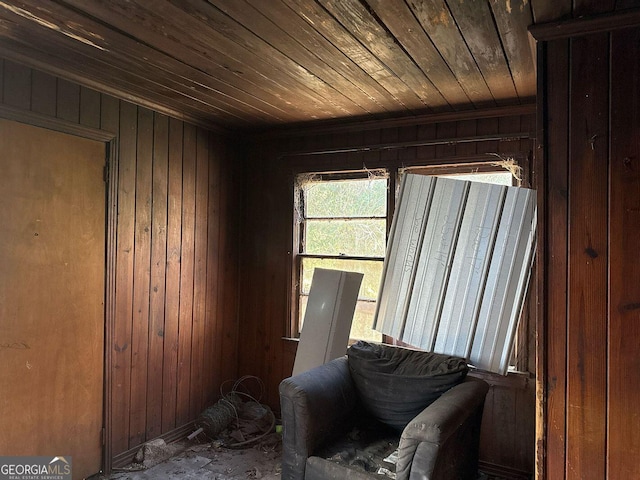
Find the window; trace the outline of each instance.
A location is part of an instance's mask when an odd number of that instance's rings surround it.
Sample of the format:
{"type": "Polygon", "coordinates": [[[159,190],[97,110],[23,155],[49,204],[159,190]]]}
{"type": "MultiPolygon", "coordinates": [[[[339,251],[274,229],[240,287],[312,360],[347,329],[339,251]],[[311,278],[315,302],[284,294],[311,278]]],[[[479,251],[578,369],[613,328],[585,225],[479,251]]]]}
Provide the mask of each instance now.
{"type": "Polygon", "coordinates": [[[297,228],[296,237],[297,249],[295,275],[294,313],[292,332],[294,336],[298,336],[303,322],[313,271],[317,267],[360,272],[364,274],[351,331],[351,339],[382,341],[382,335],[372,329],[373,319],[385,254],[388,212],[388,174],[378,172],[374,175],[363,172],[354,174],[330,175],[300,175],[297,180],[296,195],[297,228]]]}
{"type": "MultiPolygon", "coordinates": [[[[487,163],[475,164],[408,167],[390,172],[351,172],[328,174],[301,174],[296,178],[295,195],[295,228],[291,326],[290,335],[297,338],[301,329],[307,300],[315,267],[363,272],[364,276],[351,331],[351,340],[360,339],[374,341],[383,341],[383,335],[372,328],[385,254],[387,233],[391,224],[393,199],[388,191],[400,183],[400,176],[405,172],[420,173],[428,175],[451,176],[462,179],[507,185],[520,185],[520,168],[514,164],[503,167],[487,163]]],[[[529,365],[530,337],[526,313],[516,334],[512,362],[513,370],[528,371],[529,365]]],[[[387,336],[384,341],[395,341],[387,336]]]]}

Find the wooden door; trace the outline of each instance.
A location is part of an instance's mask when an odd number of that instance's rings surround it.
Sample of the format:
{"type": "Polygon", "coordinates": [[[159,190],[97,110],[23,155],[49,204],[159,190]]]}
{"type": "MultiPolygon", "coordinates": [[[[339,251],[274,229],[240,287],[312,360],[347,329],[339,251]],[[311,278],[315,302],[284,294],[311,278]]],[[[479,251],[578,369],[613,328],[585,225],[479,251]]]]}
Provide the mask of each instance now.
{"type": "Polygon", "coordinates": [[[0,455],[72,456],[74,478],[83,478],[99,471],[102,457],[104,333],[105,224],[105,185],[103,179],[106,146],[100,142],[0,119],[0,455]]]}

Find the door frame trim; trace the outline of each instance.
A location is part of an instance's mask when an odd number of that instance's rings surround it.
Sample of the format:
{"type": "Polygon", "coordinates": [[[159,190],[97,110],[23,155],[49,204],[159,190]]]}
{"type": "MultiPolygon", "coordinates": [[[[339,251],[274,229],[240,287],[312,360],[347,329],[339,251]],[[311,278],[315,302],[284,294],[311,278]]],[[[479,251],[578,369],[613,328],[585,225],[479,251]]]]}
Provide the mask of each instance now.
{"type": "Polygon", "coordinates": [[[118,158],[117,137],[116,133],[90,127],[9,106],[5,104],[0,104],[0,118],[1,118],[105,143],[105,151],[106,172],[105,181],[105,205],[106,209],[105,222],[105,256],[104,329],[103,403],[102,463],[101,468],[104,473],[109,474],[112,469],[112,429],[111,425],[112,393],[111,369],[113,345],[113,334],[115,323],[115,299],[116,249],[118,182],[118,158]]]}

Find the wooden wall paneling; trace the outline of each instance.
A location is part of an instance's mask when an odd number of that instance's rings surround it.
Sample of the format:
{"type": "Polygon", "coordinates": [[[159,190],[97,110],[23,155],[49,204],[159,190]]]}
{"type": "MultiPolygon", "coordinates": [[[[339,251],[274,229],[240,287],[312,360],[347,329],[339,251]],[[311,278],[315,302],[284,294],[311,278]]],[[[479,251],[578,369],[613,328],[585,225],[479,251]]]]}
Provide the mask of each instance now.
{"type": "MultiPolygon", "coordinates": [[[[375,160],[378,156],[376,155],[372,155],[372,151],[360,150],[361,151],[354,152],[349,156],[348,161],[359,168],[373,169],[377,167],[375,160]]],[[[360,145],[364,145],[368,144],[367,135],[370,132],[362,131],[353,136],[355,137],[360,145]]],[[[411,131],[399,132],[401,138],[409,140],[412,139],[416,139],[412,135],[411,131]]],[[[408,148],[404,153],[406,159],[411,157],[411,153],[408,148]]],[[[334,165],[340,165],[337,161],[334,165]]]]}
{"type": "Polygon", "coordinates": [[[534,23],[538,24],[553,21],[560,19],[566,18],[571,15],[572,7],[572,0],[556,0],[552,1],[544,0],[531,0],[532,11],[534,23]]]}
{"type": "Polygon", "coordinates": [[[152,234],[151,230],[153,149],[153,112],[144,108],[138,108],[138,129],[136,155],[135,214],[134,243],[133,298],[131,381],[129,413],[130,418],[129,449],[144,442],[146,438],[146,419],[149,340],[151,246],[152,234]]]}
{"type": "Polygon", "coordinates": [[[168,143],[169,139],[168,124],[168,117],[154,112],[153,147],[152,188],[151,211],[151,251],[148,346],[148,373],[146,399],[147,397],[145,439],[153,439],[162,433],[163,381],[163,371],[166,293],[167,253],[167,219],[168,187],[168,143]]]}
{"type": "Polygon", "coordinates": [[[237,378],[239,374],[239,342],[244,340],[240,333],[244,333],[239,322],[240,300],[239,302],[240,280],[239,260],[244,253],[241,249],[239,241],[242,227],[240,211],[244,205],[244,176],[239,166],[238,158],[244,159],[246,152],[245,146],[239,142],[223,145],[223,155],[219,160],[222,183],[221,218],[221,225],[227,225],[229,228],[220,228],[220,232],[223,236],[221,243],[221,250],[224,260],[224,267],[223,271],[228,281],[222,282],[219,277],[218,283],[224,287],[224,295],[219,298],[218,306],[222,302],[224,308],[221,314],[222,324],[224,328],[223,332],[220,336],[222,343],[222,375],[221,380],[228,378],[237,378]],[[224,168],[228,164],[236,165],[234,169],[224,168]]]}
{"type": "Polygon", "coordinates": [[[206,315],[207,320],[204,330],[205,345],[204,352],[204,373],[201,403],[205,407],[212,404],[217,398],[219,393],[215,389],[215,385],[219,385],[228,378],[222,378],[221,372],[224,368],[225,361],[230,363],[231,359],[225,359],[222,353],[224,342],[223,334],[224,312],[225,305],[221,299],[224,294],[224,286],[220,285],[219,278],[225,278],[224,272],[222,276],[219,271],[224,269],[226,258],[223,251],[224,240],[221,235],[224,230],[220,228],[220,222],[223,217],[222,206],[224,199],[221,193],[221,164],[223,160],[219,152],[221,148],[217,143],[217,139],[213,134],[209,140],[208,165],[209,165],[207,182],[208,192],[207,219],[208,217],[207,236],[206,315]]]}
{"type": "Polygon", "coordinates": [[[31,94],[30,96],[31,74],[32,70],[20,64],[6,60],[4,62],[3,103],[26,110],[30,109],[31,94]]]}
{"type": "MultiPolygon", "coordinates": [[[[436,124],[436,138],[441,139],[451,139],[456,137],[456,130],[457,126],[456,122],[447,122],[443,123],[436,124]]],[[[443,159],[447,157],[452,157],[456,155],[457,144],[442,144],[436,145],[435,154],[437,159],[443,159]]]]}
{"type": "Polygon", "coordinates": [[[168,173],[167,234],[166,272],[165,277],[165,314],[163,360],[162,431],[168,431],[178,426],[176,420],[178,362],[180,308],[181,290],[182,211],[183,133],[183,123],[170,117],[169,122],[168,173]]]}
{"type": "Polygon", "coordinates": [[[105,431],[103,461],[105,471],[110,471],[112,466],[113,450],[113,425],[114,421],[112,413],[113,409],[114,389],[116,375],[114,358],[115,354],[114,344],[116,321],[117,255],[118,196],[118,175],[117,134],[119,130],[120,102],[112,96],[100,95],[100,128],[106,131],[114,133],[115,138],[109,146],[114,150],[109,152],[110,159],[109,170],[109,183],[108,188],[110,192],[107,208],[108,227],[106,232],[111,235],[107,240],[107,290],[105,342],[105,380],[104,423],[105,431]]]}
{"type": "Polygon", "coordinates": [[[37,70],[32,70],[31,87],[31,110],[35,112],[53,117],[56,113],[57,95],[57,78],[37,70]]]}
{"type": "Polygon", "coordinates": [[[530,178],[533,171],[533,141],[532,141],[536,134],[536,121],[535,116],[520,115],[520,132],[531,132],[533,138],[524,139],[525,138],[519,140],[519,144],[516,148],[517,151],[528,153],[525,161],[527,161],[529,166],[526,170],[530,172],[528,185],[532,185],[530,178]]]}
{"type": "Polygon", "coordinates": [[[638,8],[639,5],[638,0],[617,0],[615,3],[615,7],[616,11],[620,11],[622,10],[638,8]]]}
{"type": "Polygon", "coordinates": [[[546,126],[544,120],[544,112],[546,112],[544,90],[546,84],[547,72],[546,62],[547,58],[546,51],[547,44],[543,42],[536,42],[537,82],[537,88],[535,128],[536,136],[534,143],[533,154],[532,185],[537,191],[538,233],[535,262],[537,274],[535,278],[537,289],[537,295],[535,299],[535,347],[533,353],[535,357],[534,367],[535,377],[535,442],[534,477],[539,479],[546,478],[547,410],[547,380],[548,376],[547,359],[547,351],[546,282],[544,275],[548,249],[546,244],[548,223],[546,217],[548,209],[547,194],[547,174],[546,157],[544,148],[547,144],[545,136],[546,126]]]}
{"type": "Polygon", "coordinates": [[[480,442],[480,456],[481,468],[486,468],[511,478],[528,478],[528,474],[533,471],[534,417],[534,407],[533,382],[521,378],[489,377],[484,378],[492,384],[485,402],[480,442]]]}
{"type": "MultiPolygon", "coordinates": [[[[192,341],[191,368],[190,417],[195,418],[202,409],[204,352],[205,348],[206,312],[208,248],[208,217],[209,155],[208,151],[209,133],[199,128],[196,132],[196,164],[195,219],[195,238],[194,248],[195,262],[194,267],[192,341]]],[[[207,372],[209,376],[213,372],[207,372]]]]}
{"type": "Polygon", "coordinates": [[[607,33],[571,39],[570,142],[569,181],[570,188],[569,205],[569,273],[570,277],[568,317],[567,400],[567,471],[571,478],[600,479],[605,477],[606,399],[606,359],[607,277],[608,120],[608,89],[609,81],[608,60],[609,38],[607,33]]]}
{"type": "Polygon", "coordinates": [[[494,406],[495,402],[496,390],[496,386],[491,386],[485,398],[480,436],[479,453],[479,459],[486,461],[490,461],[484,459],[489,459],[495,461],[497,444],[494,440],[491,426],[498,414],[495,410],[494,406]]]}
{"type": "Polygon", "coordinates": [[[510,116],[508,117],[503,117],[499,118],[498,127],[498,131],[506,137],[506,140],[502,140],[498,142],[498,148],[497,153],[502,154],[498,161],[507,158],[511,152],[512,153],[518,149],[519,145],[519,140],[509,138],[509,134],[518,133],[522,131],[521,126],[521,116],[510,116]]]}
{"type": "Polygon", "coordinates": [[[640,478],[640,465],[637,459],[637,453],[640,449],[640,416],[636,413],[640,402],[640,376],[638,346],[640,335],[640,292],[638,282],[630,279],[640,279],[640,261],[636,249],[640,242],[640,140],[638,135],[640,125],[640,28],[611,32],[611,80],[611,132],[609,249],[610,253],[609,266],[610,291],[608,336],[609,340],[609,353],[607,445],[607,479],[640,478]]]}
{"type": "Polygon", "coordinates": [[[518,394],[518,390],[498,386],[494,387],[493,406],[493,414],[500,417],[501,428],[492,428],[489,430],[493,433],[491,441],[496,461],[494,463],[500,465],[508,465],[514,467],[518,466],[517,447],[520,441],[517,435],[517,411],[516,406],[518,394]]]}
{"type": "Polygon", "coordinates": [[[79,120],[80,124],[96,128],[100,127],[101,94],[95,90],[85,87],[80,87],[80,111],[79,120]]]}
{"type": "MultiPolygon", "coordinates": [[[[367,168],[379,168],[381,164],[381,151],[369,151],[364,161],[367,168]]],[[[363,140],[365,144],[380,144],[380,130],[374,129],[363,132],[363,140]]],[[[415,152],[413,155],[415,156],[415,152]]],[[[417,128],[416,131],[417,134],[417,128]]]]}
{"type": "MultiPolygon", "coordinates": [[[[290,213],[286,215],[280,215],[275,219],[275,223],[270,225],[271,248],[268,254],[268,270],[271,274],[266,285],[266,294],[268,299],[268,307],[266,311],[271,319],[268,334],[270,341],[266,351],[266,375],[265,379],[269,385],[275,385],[276,389],[269,389],[267,399],[270,404],[279,405],[279,399],[277,386],[282,378],[283,370],[283,360],[281,351],[283,328],[288,320],[288,304],[285,300],[288,296],[288,268],[287,263],[291,261],[288,248],[281,248],[281,246],[290,245],[293,236],[292,217],[290,213]]],[[[278,185],[274,188],[270,188],[269,200],[271,212],[293,212],[293,191],[288,181],[278,181],[274,178],[268,185],[278,185]]],[[[292,180],[290,176],[281,171],[280,174],[288,180],[292,180]]],[[[287,371],[287,377],[292,373],[287,371]]]]}
{"type": "Polygon", "coordinates": [[[567,255],[568,227],[568,192],[569,90],[569,41],[564,39],[546,43],[545,54],[546,90],[544,103],[545,137],[539,141],[544,145],[544,160],[545,175],[537,188],[543,188],[544,210],[539,211],[543,218],[545,237],[541,237],[546,254],[544,268],[545,292],[542,298],[547,340],[545,345],[547,378],[538,380],[546,382],[546,451],[551,452],[546,457],[546,478],[565,479],[566,421],[566,361],[568,269],[567,255]]]}
{"type": "MultiPolygon", "coordinates": [[[[513,465],[517,468],[525,472],[534,472],[535,426],[535,381],[528,379],[524,389],[515,389],[515,396],[516,400],[514,405],[515,429],[514,434],[515,446],[514,450],[515,456],[513,465]]],[[[511,448],[509,442],[514,440],[509,440],[504,448],[511,448]]],[[[498,421],[495,425],[499,425],[498,421]]]]}
{"type": "Polygon", "coordinates": [[[67,81],[66,80],[58,79],[57,86],[57,108],[56,115],[57,117],[74,123],[78,123],[80,118],[80,87],[78,84],[67,81]]]}
{"type": "MultiPolygon", "coordinates": [[[[341,131],[332,133],[329,137],[329,144],[337,148],[348,148],[352,143],[352,141],[360,138],[360,132],[355,132],[350,135],[347,133],[341,131]]],[[[340,152],[324,156],[323,160],[328,164],[323,170],[332,171],[336,169],[335,165],[343,165],[348,162],[351,152],[340,152]]]]}
{"type": "Polygon", "coordinates": [[[218,236],[217,251],[218,267],[216,271],[217,276],[214,284],[217,288],[216,317],[215,341],[213,345],[218,375],[213,379],[216,384],[222,384],[229,380],[238,378],[238,343],[240,330],[238,324],[238,307],[237,294],[239,287],[238,267],[239,253],[237,238],[239,234],[240,220],[237,210],[241,203],[240,190],[244,191],[244,177],[240,175],[237,168],[227,168],[223,167],[232,159],[234,154],[244,155],[244,148],[237,143],[231,147],[224,145],[215,137],[216,146],[213,150],[214,172],[210,186],[210,191],[214,198],[210,203],[218,202],[217,211],[220,225],[227,225],[227,228],[212,228],[212,251],[216,246],[215,237],[218,236]],[[223,283],[220,278],[226,279],[223,283]]]}
{"type": "MultiPolygon", "coordinates": [[[[499,131],[499,125],[500,119],[496,117],[497,118],[490,118],[478,120],[477,131],[476,129],[478,135],[487,135],[494,134],[499,131]]],[[[487,141],[478,142],[476,150],[477,154],[496,153],[498,152],[499,141],[491,140],[487,141]]]]}
{"type": "MultiPolygon", "coordinates": [[[[456,122],[456,137],[468,137],[476,135],[477,131],[477,120],[464,120],[456,122]]],[[[470,142],[466,143],[461,143],[456,146],[456,156],[472,155],[476,155],[477,143],[475,142],[470,142]]]]}
{"type": "MultiPolygon", "coordinates": [[[[240,270],[245,273],[239,289],[245,294],[251,291],[251,300],[241,303],[241,321],[242,338],[240,342],[239,367],[241,375],[248,374],[259,376],[267,385],[266,366],[266,354],[272,343],[267,334],[270,330],[270,324],[273,320],[269,315],[269,303],[276,300],[268,293],[269,276],[266,265],[269,253],[269,220],[273,214],[269,209],[270,204],[266,200],[266,194],[263,190],[263,185],[273,179],[273,171],[278,167],[270,163],[266,169],[247,168],[243,173],[245,180],[245,214],[242,219],[244,225],[250,224],[255,235],[249,236],[244,229],[243,248],[245,254],[240,257],[240,270]]],[[[246,164],[251,164],[262,156],[258,151],[252,151],[246,164]]]]}
{"type": "Polygon", "coordinates": [[[176,425],[182,425],[190,419],[190,406],[191,356],[193,307],[194,291],[195,252],[196,176],[196,128],[185,123],[183,135],[183,166],[182,205],[182,229],[180,295],[180,311],[178,331],[178,364],[176,425]]]}
{"type": "MultiPolygon", "coordinates": [[[[436,138],[436,124],[432,123],[418,125],[417,138],[419,140],[431,140],[436,138]]],[[[435,158],[435,153],[436,149],[435,145],[426,145],[417,147],[416,157],[418,161],[422,161],[429,160],[435,158]]]]}
{"type": "MultiPolygon", "coordinates": [[[[417,147],[410,147],[399,150],[398,155],[398,161],[400,165],[410,165],[415,163],[416,159],[417,151],[417,147]]],[[[399,129],[398,134],[398,140],[401,142],[408,142],[417,140],[417,134],[418,126],[409,126],[404,128],[399,129]]]]}
{"type": "Polygon", "coordinates": [[[112,445],[114,454],[129,449],[131,364],[132,360],[133,274],[135,213],[137,109],[134,105],[124,102],[120,106],[119,134],[118,217],[116,284],[116,322],[114,334],[113,374],[112,427],[113,434],[112,445]]]}
{"type": "MultiPolygon", "coordinates": [[[[205,382],[197,381],[212,371],[235,371],[237,328],[237,252],[238,224],[231,218],[238,205],[228,200],[225,216],[218,214],[209,225],[209,133],[182,122],[6,60],[0,58],[0,96],[5,106],[44,116],[59,117],[64,123],[112,132],[116,138],[112,145],[116,150],[110,178],[114,180],[110,209],[115,253],[112,276],[106,279],[107,289],[115,291],[112,301],[108,298],[106,306],[110,339],[107,343],[106,363],[108,383],[105,387],[106,467],[110,469],[112,457],[121,462],[141,443],[186,424],[200,408],[202,399],[217,391],[220,374],[205,382]],[[194,286],[199,303],[201,327],[224,313],[230,346],[219,338],[222,332],[210,332],[192,358],[192,329],[197,332],[203,328],[193,324],[194,286]],[[218,355],[212,362],[204,357],[214,341],[228,349],[231,365],[221,367],[218,355]],[[224,263],[216,245],[209,245],[208,231],[224,232],[230,258],[224,263]],[[219,285],[231,281],[224,291],[208,291],[205,284],[210,269],[217,272],[219,285]],[[202,307],[205,301],[216,306],[211,312],[202,307]],[[202,261],[197,270],[195,261],[196,248],[202,261]],[[192,378],[196,397],[201,400],[193,400],[191,392],[192,378]],[[228,230],[223,222],[235,225],[228,230]],[[200,203],[195,203],[199,191],[200,203]]],[[[232,163],[235,151],[231,150],[219,158],[217,168],[221,172],[232,163]]],[[[218,136],[219,148],[226,149],[227,137],[218,136]]],[[[220,176],[217,182],[227,182],[230,177],[220,176]]],[[[221,191],[231,187],[222,185],[217,188],[221,191]]],[[[239,192],[236,184],[233,195],[239,192]]]]}
{"type": "MultiPolygon", "coordinates": [[[[399,141],[399,128],[385,128],[380,131],[380,140],[381,144],[390,143],[394,143],[399,141]]],[[[398,158],[398,149],[390,149],[388,150],[382,150],[380,153],[380,161],[384,164],[397,164],[398,158]]]]}
{"type": "Polygon", "coordinates": [[[590,16],[602,13],[608,13],[613,11],[616,4],[616,0],[573,0],[573,17],[578,18],[582,16],[590,16]]]}
{"type": "Polygon", "coordinates": [[[262,230],[267,224],[269,212],[263,210],[261,215],[256,215],[257,207],[261,202],[261,179],[267,178],[273,168],[261,169],[247,167],[260,158],[259,147],[251,148],[243,165],[242,175],[244,179],[245,192],[244,196],[241,223],[246,226],[251,221],[252,228],[243,228],[241,238],[243,255],[239,258],[239,268],[242,273],[239,285],[239,289],[247,300],[240,303],[240,321],[242,325],[242,340],[239,344],[239,351],[238,364],[239,374],[251,374],[260,376],[266,381],[261,374],[261,370],[264,363],[260,357],[261,353],[258,341],[261,331],[269,320],[265,313],[260,321],[261,302],[266,302],[268,298],[265,294],[264,284],[267,280],[264,266],[265,254],[260,255],[258,246],[264,238],[262,230]]]}

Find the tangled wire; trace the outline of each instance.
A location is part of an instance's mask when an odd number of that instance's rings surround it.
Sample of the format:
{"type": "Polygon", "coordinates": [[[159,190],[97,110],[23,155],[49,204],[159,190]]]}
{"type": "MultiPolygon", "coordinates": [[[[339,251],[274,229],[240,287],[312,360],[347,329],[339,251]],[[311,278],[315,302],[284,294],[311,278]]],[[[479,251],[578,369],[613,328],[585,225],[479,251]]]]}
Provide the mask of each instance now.
{"type": "Polygon", "coordinates": [[[235,420],[239,430],[240,416],[240,412],[248,406],[260,407],[260,411],[265,412],[270,418],[270,425],[257,436],[249,439],[234,443],[224,445],[229,448],[238,448],[255,442],[263,438],[274,430],[276,422],[275,416],[269,407],[259,402],[264,392],[264,385],[258,377],[246,375],[235,381],[228,393],[224,394],[224,387],[228,382],[223,383],[220,388],[221,398],[213,405],[202,412],[196,421],[196,426],[203,431],[209,438],[214,439],[229,426],[235,420]],[[257,399],[245,391],[241,391],[242,386],[246,391],[246,385],[243,385],[249,380],[256,380],[260,388],[260,393],[257,399]],[[243,397],[248,398],[247,402],[243,402],[243,397]]]}

